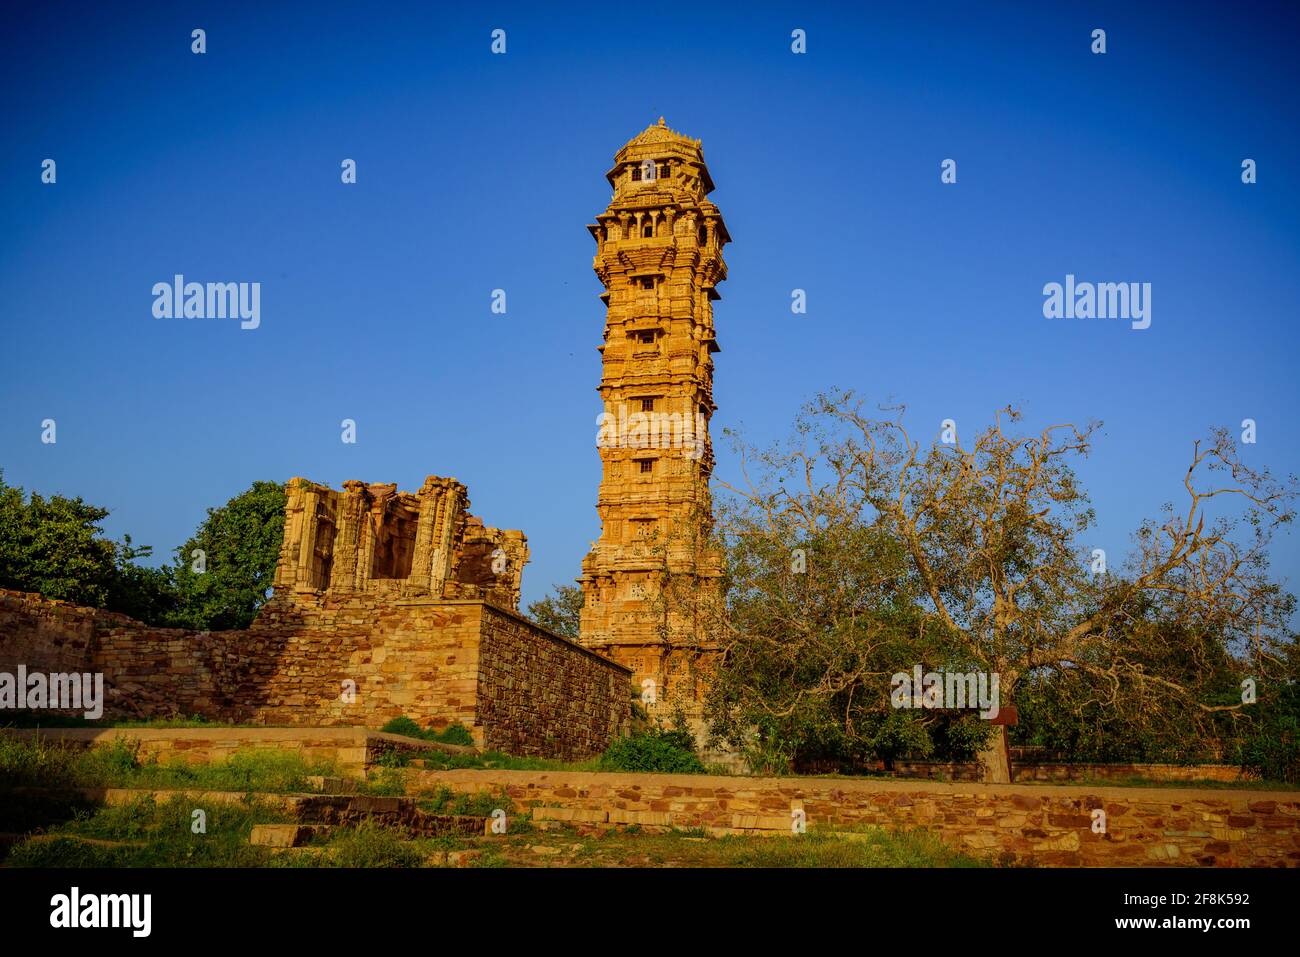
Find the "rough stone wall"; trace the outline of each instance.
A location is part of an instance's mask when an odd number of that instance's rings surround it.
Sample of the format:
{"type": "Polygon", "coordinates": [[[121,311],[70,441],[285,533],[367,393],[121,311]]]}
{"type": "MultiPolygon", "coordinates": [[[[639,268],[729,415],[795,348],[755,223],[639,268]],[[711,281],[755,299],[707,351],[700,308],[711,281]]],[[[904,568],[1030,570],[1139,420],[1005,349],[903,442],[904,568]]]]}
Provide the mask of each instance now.
{"type": "Polygon", "coordinates": [[[180,629],[155,628],[116,613],[49,600],[35,594],[0,589],[0,671],[14,673],[19,664],[26,665],[28,672],[83,673],[103,672],[105,676],[104,717],[141,717],[200,714],[228,721],[229,691],[237,684],[237,674],[244,661],[241,649],[246,632],[193,632],[180,629]]]}
{"type": "Polygon", "coordinates": [[[698,775],[612,774],[484,770],[415,773],[421,786],[444,785],[467,794],[503,787],[518,805],[563,810],[534,817],[659,827],[705,827],[716,832],[791,834],[792,809],[803,809],[808,832],[858,825],[932,830],[951,845],[972,855],[1052,866],[1300,866],[1300,793],[1280,792],[1035,785],[945,784],[938,782],[725,777],[698,775]],[[1106,833],[1092,832],[1092,810],[1106,811],[1106,833]]]}
{"type": "Polygon", "coordinates": [[[428,600],[389,600],[366,594],[297,596],[288,599],[277,595],[261,612],[249,631],[245,654],[250,661],[235,695],[239,703],[234,720],[271,724],[309,724],[378,727],[393,717],[406,716],[425,726],[443,726],[458,721],[470,727],[474,726],[478,641],[474,603],[445,603],[428,600]]]}
{"type": "MultiPolygon", "coordinates": [[[[29,670],[50,673],[84,672],[94,638],[96,620],[103,616],[92,610],[61,602],[48,601],[27,593],[0,589],[0,651],[4,655],[0,661],[26,664],[29,670]]],[[[13,672],[13,666],[1,669],[13,672]]]]}
{"type": "Polygon", "coordinates": [[[20,663],[31,671],[102,672],[105,677],[105,717],[202,716],[214,721],[258,724],[378,727],[393,717],[407,716],[424,726],[443,727],[458,720],[469,728],[478,742],[520,753],[569,757],[588,756],[604,749],[629,715],[629,671],[514,614],[478,600],[402,599],[363,593],[341,594],[277,593],[248,630],[209,633],[151,627],[118,614],[49,601],[33,594],[0,591],[0,671],[14,672],[20,663]]]}
{"type": "MultiPolygon", "coordinates": [[[[1169,764],[1030,762],[1017,761],[1013,755],[1011,762],[1012,780],[1018,782],[1121,780],[1135,778],[1171,782],[1216,781],[1229,782],[1242,780],[1244,776],[1240,767],[1217,764],[1175,765],[1169,764]]],[[[900,777],[955,781],[977,781],[982,779],[982,768],[975,762],[919,762],[895,761],[891,772],[900,777]]]]}
{"type": "Polygon", "coordinates": [[[482,620],[479,665],[478,721],[486,730],[484,745],[514,754],[554,754],[569,759],[582,759],[602,752],[614,736],[621,734],[630,714],[631,671],[578,645],[543,630],[524,619],[488,605],[480,605],[482,620]]]}
{"type": "Polygon", "coordinates": [[[154,728],[130,727],[126,728],[78,728],[0,729],[0,734],[27,740],[38,738],[76,747],[106,746],[118,741],[125,741],[137,746],[140,755],[168,763],[175,762],[198,764],[221,763],[239,752],[270,749],[296,752],[309,762],[332,762],[344,775],[363,778],[366,766],[375,763],[384,752],[395,750],[418,750],[428,746],[414,739],[357,728],[226,728],[222,727],[154,728]]]}

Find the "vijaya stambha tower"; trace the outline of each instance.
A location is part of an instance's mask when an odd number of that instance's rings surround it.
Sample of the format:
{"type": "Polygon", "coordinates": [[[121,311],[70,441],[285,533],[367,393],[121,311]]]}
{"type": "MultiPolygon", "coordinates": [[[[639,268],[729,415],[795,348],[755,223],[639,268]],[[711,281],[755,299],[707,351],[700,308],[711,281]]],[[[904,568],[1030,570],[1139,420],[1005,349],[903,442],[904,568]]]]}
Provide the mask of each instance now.
{"type": "Polygon", "coordinates": [[[699,142],[667,128],[662,118],[619,149],[607,178],[614,191],[609,207],[588,228],[598,244],[593,267],[605,290],[600,296],[607,306],[599,390],[604,409],[597,423],[602,472],[597,503],[602,533],[582,563],[581,643],[633,669],[636,686],[651,690],[641,699],[660,708],[681,704],[688,714],[695,714],[711,662],[711,647],[700,626],[699,604],[717,600],[722,560],[708,545],[712,522],[709,482],[714,460],[708,425],[713,413],[713,356],[718,352],[712,306],[727,272],[721,249],[730,240],[719,210],[707,197],[714,187],[699,142]]]}

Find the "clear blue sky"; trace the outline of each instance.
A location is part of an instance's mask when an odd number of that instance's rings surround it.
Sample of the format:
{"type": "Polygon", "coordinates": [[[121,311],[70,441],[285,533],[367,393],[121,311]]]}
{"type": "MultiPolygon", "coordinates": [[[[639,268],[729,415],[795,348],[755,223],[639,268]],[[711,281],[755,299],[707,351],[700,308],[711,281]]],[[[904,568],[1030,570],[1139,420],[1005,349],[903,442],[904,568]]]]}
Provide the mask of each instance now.
{"type": "MultiPolygon", "coordinates": [[[[800,404],[833,384],[908,403],[910,422],[930,435],[950,416],[967,436],[1008,401],[1024,405],[1028,424],[1098,418],[1106,424],[1082,473],[1100,514],[1096,546],[1122,553],[1137,522],[1177,496],[1194,436],[1254,417],[1260,436],[1244,457],[1284,474],[1300,471],[1296,373],[1300,287],[1300,74],[1294,6],[1028,3],[722,7],[630,2],[610,5],[254,4],[41,4],[7,8],[0,46],[0,322],[0,463],[10,484],[83,497],[114,511],[105,528],[169,554],[213,507],[258,479],[393,481],[412,490],[431,472],[466,482],[476,515],[530,536],[525,600],[575,577],[596,525],[599,345],[604,317],[586,224],[606,206],[612,153],[662,113],[670,126],[702,140],[733,242],[717,318],[716,427],[741,426],[757,441],[785,435],[800,404]],[[152,318],[151,286],[178,273],[200,281],[261,281],[262,327],[152,318]],[[1152,283],[1153,326],[1042,317],[1042,286],[1065,278],[1152,283]],[[791,289],[807,289],[808,315],[790,314],[791,289]],[[339,183],[342,159],[358,161],[358,185],[339,183]],[[940,184],[942,159],[958,160],[958,184],[940,184]],[[507,29],[507,55],[490,54],[490,31],[507,29]],[[42,419],[57,419],[58,444],[40,444],[42,419]],[[40,162],[57,159],[58,184],[41,185],[40,162]],[[508,315],[489,312],[492,289],[507,290],[508,315]],[[357,420],[358,444],[340,443],[341,419],[357,420]],[[190,53],[192,28],[207,29],[208,53],[190,53]],[[1257,160],[1259,184],[1241,184],[1240,162],[1257,160]],[[794,27],[808,31],[808,54],[789,52],[794,27]],[[1089,52],[1094,27],[1107,29],[1108,53],[1089,52]]],[[[1277,548],[1276,572],[1300,585],[1300,535],[1277,548]]],[[[734,476],[732,457],[720,441],[718,476],[734,476]]]]}

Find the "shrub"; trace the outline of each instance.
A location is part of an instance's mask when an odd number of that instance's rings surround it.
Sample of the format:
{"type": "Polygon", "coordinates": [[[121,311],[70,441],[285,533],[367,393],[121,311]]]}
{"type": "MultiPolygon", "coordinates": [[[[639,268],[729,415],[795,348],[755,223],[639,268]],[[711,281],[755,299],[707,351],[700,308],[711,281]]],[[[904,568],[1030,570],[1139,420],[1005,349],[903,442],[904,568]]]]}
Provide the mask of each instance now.
{"type": "Polygon", "coordinates": [[[601,756],[600,768],[607,771],[645,771],[675,773],[704,773],[705,769],[696,752],[691,734],[685,730],[651,729],[614,742],[601,756]]]}
{"type": "Polygon", "coordinates": [[[441,743],[471,747],[474,743],[471,732],[461,722],[453,722],[441,731],[430,729],[423,729],[413,720],[404,715],[390,720],[382,726],[381,731],[441,743]]]}
{"type": "Polygon", "coordinates": [[[1292,784],[1300,783],[1300,685],[1290,684],[1283,686],[1277,693],[1262,697],[1251,715],[1253,720],[1250,733],[1237,743],[1233,757],[1246,770],[1254,773],[1265,780],[1282,781],[1292,784]]]}
{"type": "Polygon", "coordinates": [[[390,720],[381,727],[382,732],[420,738],[424,738],[424,732],[414,720],[404,716],[401,716],[390,720]]]}

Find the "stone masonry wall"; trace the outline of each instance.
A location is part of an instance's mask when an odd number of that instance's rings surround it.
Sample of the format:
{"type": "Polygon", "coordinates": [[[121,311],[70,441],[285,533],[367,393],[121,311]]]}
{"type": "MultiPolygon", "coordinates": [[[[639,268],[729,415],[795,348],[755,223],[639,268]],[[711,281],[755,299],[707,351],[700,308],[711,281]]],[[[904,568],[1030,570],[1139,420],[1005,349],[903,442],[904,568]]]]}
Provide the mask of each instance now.
{"type": "Polygon", "coordinates": [[[471,728],[476,724],[475,690],[478,665],[478,628],[474,602],[445,603],[431,600],[390,600],[362,594],[339,596],[296,596],[290,601],[277,596],[261,612],[248,632],[248,667],[236,694],[239,703],[234,720],[271,724],[307,724],[379,727],[392,718],[406,715],[424,726],[444,726],[457,721],[471,728]]]}
{"type": "Polygon", "coordinates": [[[1205,789],[971,784],[865,779],[736,778],[723,776],[467,770],[412,772],[419,785],[472,793],[504,787],[516,804],[540,820],[685,828],[704,827],[715,833],[791,834],[792,810],[803,809],[808,832],[857,826],[931,830],[956,848],[977,856],[1054,866],[1300,866],[1300,793],[1205,789]],[[1092,810],[1106,811],[1106,833],[1093,833],[1092,810]]]}
{"type": "Polygon", "coordinates": [[[276,594],[248,630],[209,633],[151,627],[122,615],[47,600],[38,595],[0,590],[0,671],[14,672],[21,663],[31,672],[102,672],[105,677],[105,717],[203,716],[213,721],[256,724],[379,727],[393,717],[406,716],[427,727],[463,722],[481,743],[537,755],[583,757],[602,751],[621,728],[628,709],[629,671],[514,614],[478,600],[405,599],[365,594],[276,594]]]}
{"type": "Polygon", "coordinates": [[[489,605],[481,605],[482,620],[479,665],[478,720],[486,729],[485,746],[516,754],[555,754],[568,759],[581,759],[600,753],[621,732],[630,715],[631,671],[576,644],[542,630],[525,619],[489,605]]]}
{"type": "Polygon", "coordinates": [[[44,599],[39,595],[0,589],[0,671],[14,673],[19,664],[26,665],[29,673],[105,673],[104,717],[141,717],[201,714],[224,720],[228,701],[221,691],[234,687],[234,674],[244,661],[239,650],[245,632],[201,632],[151,627],[121,614],[44,599]]]}
{"type": "MultiPolygon", "coordinates": [[[[187,727],[183,728],[152,728],[132,726],[125,728],[38,728],[0,729],[0,735],[26,740],[42,739],[73,747],[108,746],[120,741],[132,744],[141,756],[165,763],[180,762],[190,764],[220,763],[241,752],[272,749],[299,753],[307,762],[332,762],[344,775],[364,779],[366,767],[377,762],[386,751],[422,751],[428,744],[411,738],[358,728],[187,727]]],[[[441,745],[446,750],[467,751],[472,749],[441,745]]]]}
{"type": "MultiPolygon", "coordinates": [[[[1240,767],[1217,764],[1198,764],[1192,765],[1113,763],[1106,764],[1027,761],[1017,760],[1013,753],[1011,761],[1011,780],[1021,783],[1067,781],[1121,780],[1136,778],[1170,782],[1215,781],[1230,782],[1242,780],[1245,776],[1240,767]]],[[[982,769],[975,762],[953,762],[895,761],[891,773],[899,777],[952,781],[981,781],[982,769]]]]}

